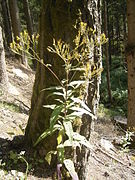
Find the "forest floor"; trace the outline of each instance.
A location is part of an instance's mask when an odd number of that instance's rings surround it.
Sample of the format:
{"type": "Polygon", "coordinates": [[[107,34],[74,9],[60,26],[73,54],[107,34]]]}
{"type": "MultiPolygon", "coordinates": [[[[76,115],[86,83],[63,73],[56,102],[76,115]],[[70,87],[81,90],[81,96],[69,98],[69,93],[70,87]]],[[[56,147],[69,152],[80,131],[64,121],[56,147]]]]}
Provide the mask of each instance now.
{"type": "MultiPolygon", "coordinates": [[[[45,170],[44,160],[31,157],[27,151],[20,142],[23,138],[25,128],[27,123],[30,106],[30,101],[32,93],[32,89],[34,80],[34,73],[31,69],[27,69],[10,58],[11,60],[7,59],[7,68],[9,79],[11,85],[9,93],[0,92],[0,180],[22,180],[26,178],[26,175],[28,180],[48,179],[52,179],[50,170],[45,170]],[[28,175],[27,172],[27,167],[28,169],[28,175]]],[[[135,149],[127,149],[127,153],[120,145],[120,142],[127,143],[127,141],[122,140],[125,133],[123,131],[110,117],[106,117],[103,113],[100,112],[98,119],[94,124],[94,129],[91,135],[91,142],[93,149],[90,154],[89,161],[89,180],[135,180],[135,149]]]]}

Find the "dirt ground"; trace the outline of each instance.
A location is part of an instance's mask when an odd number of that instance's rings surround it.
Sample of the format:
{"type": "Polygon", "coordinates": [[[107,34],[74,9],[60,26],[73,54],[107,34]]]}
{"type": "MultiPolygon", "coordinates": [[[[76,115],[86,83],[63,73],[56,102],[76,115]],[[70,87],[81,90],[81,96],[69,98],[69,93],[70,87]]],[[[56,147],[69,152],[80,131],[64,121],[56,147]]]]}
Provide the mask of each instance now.
{"type": "MultiPolygon", "coordinates": [[[[25,127],[27,123],[30,106],[30,101],[32,93],[32,89],[34,80],[34,73],[31,69],[27,69],[18,63],[13,61],[15,60],[11,58],[7,60],[7,68],[10,84],[10,89],[9,93],[0,91],[0,180],[22,180],[26,178],[27,172],[27,166],[29,163],[29,169],[27,179],[29,180],[48,179],[52,179],[51,176],[50,171],[45,169],[44,163],[42,159],[39,160],[26,156],[26,161],[22,158],[25,151],[22,146],[18,143],[23,137],[25,127]]],[[[95,121],[94,129],[91,135],[91,142],[93,149],[90,154],[89,161],[89,180],[135,180],[135,150],[131,149],[126,152],[121,147],[119,143],[122,138],[124,134],[120,127],[114,123],[111,119],[104,117],[100,116],[96,122],[95,121]]]]}

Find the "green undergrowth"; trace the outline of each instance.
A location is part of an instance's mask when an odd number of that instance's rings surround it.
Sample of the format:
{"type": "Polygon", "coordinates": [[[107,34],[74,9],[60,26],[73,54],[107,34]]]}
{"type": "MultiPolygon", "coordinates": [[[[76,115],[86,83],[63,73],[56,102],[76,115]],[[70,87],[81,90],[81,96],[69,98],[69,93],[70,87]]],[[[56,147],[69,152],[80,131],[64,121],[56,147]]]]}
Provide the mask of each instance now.
{"type": "Polygon", "coordinates": [[[27,180],[28,178],[27,179],[28,174],[33,173],[33,174],[36,173],[38,168],[44,169],[45,168],[44,161],[46,161],[42,159],[37,156],[36,152],[33,154],[35,155],[29,154],[31,152],[22,151],[12,150],[8,151],[7,149],[7,151],[3,157],[0,157],[0,171],[3,170],[4,174],[1,178],[1,175],[0,178],[4,179],[8,179],[8,174],[12,174],[13,175],[9,178],[14,179],[27,180]],[[14,174],[11,173],[14,171],[14,174]]]}
{"type": "Polygon", "coordinates": [[[112,103],[109,102],[108,94],[107,89],[106,71],[105,62],[103,58],[103,64],[104,70],[102,74],[102,81],[100,89],[100,97],[101,95],[100,103],[104,105],[104,111],[112,115],[114,114],[125,116],[127,116],[127,102],[128,98],[127,81],[127,69],[124,57],[120,56],[113,56],[112,59],[112,61],[110,65],[110,75],[111,85],[112,99],[112,103]]]}
{"type": "Polygon", "coordinates": [[[20,108],[16,105],[12,103],[6,102],[0,102],[0,109],[3,108],[5,108],[13,112],[18,112],[19,113],[20,112],[20,108]]]}
{"type": "Polygon", "coordinates": [[[120,111],[122,110],[117,107],[110,107],[108,108],[103,105],[105,104],[100,104],[99,106],[98,113],[98,117],[101,118],[106,117],[107,119],[111,119],[116,116],[123,116],[124,118],[125,115],[123,111],[120,111]]]}

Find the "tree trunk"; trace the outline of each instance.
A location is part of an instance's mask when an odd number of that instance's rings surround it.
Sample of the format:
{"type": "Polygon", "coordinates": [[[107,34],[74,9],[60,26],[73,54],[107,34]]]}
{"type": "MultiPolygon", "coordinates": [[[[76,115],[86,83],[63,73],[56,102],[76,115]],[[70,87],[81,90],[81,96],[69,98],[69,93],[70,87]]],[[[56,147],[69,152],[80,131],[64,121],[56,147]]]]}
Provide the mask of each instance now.
{"type": "Polygon", "coordinates": [[[12,36],[11,25],[10,21],[8,8],[7,4],[7,0],[1,0],[2,13],[3,19],[4,28],[5,36],[7,44],[8,49],[10,46],[11,41],[12,43],[12,36]]]}
{"type": "MultiPolygon", "coordinates": [[[[87,87],[87,93],[84,98],[85,102],[86,102],[93,113],[94,114],[95,114],[96,116],[99,103],[99,97],[100,99],[99,92],[99,86],[101,82],[101,78],[100,74],[96,77],[92,78],[93,83],[92,84],[90,83],[87,87]]],[[[87,3],[87,12],[89,17],[89,22],[91,22],[92,21],[94,29],[96,29],[97,33],[97,37],[101,35],[101,14],[100,10],[101,6],[101,1],[99,0],[89,0],[87,3]]],[[[79,179],[82,180],[86,180],[90,179],[89,169],[90,167],[89,160],[90,150],[86,149],[88,148],[83,147],[81,152],[78,152],[77,155],[77,163],[80,165],[78,169],[79,179]]],[[[82,120],[83,123],[80,130],[80,134],[84,135],[90,142],[90,138],[91,130],[93,130],[93,124],[94,122],[92,118],[87,116],[84,116],[82,120]]],[[[93,52],[93,62],[96,63],[97,63],[98,68],[102,68],[101,53],[101,46],[97,47],[94,47],[93,52]]]]}
{"type": "MultiPolygon", "coordinates": [[[[107,85],[108,92],[109,102],[112,103],[112,99],[111,88],[110,77],[110,73],[109,58],[109,50],[108,43],[106,43],[105,46],[105,53],[106,67],[106,71],[107,85]]],[[[107,4],[106,0],[104,0],[104,31],[107,37],[108,37],[108,33],[109,35],[108,30],[108,25],[107,22],[108,24],[107,18],[108,20],[107,13],[107,4]]]]}
{"type": "Polygon", "coordinates": [[[124,7],[123,20],[123,38],[124,46],[126,44],[127,40],[127,23],[126,10],[125,5],[124,7]]]}
{"type": "Polygon", "coordinates": [[[33,32],[33,27],[31,17],[30,9],[29,8],[29,4],[28,0],[23,0],[23,4],[25,16],[27,27],[29,35],[32,36],[33,32]]]}
{"type": "Polygon", "coordinates": [[[127,55],[128,73],[128,127],[131,130],[135,131],[135,98],[135,20],[135,13],[134,9],[135,5],[135,1],[133,0],[127,0],[127,10],[128,28],[128,38],[127,55]]]}
{"type": "MultiPolygon", "coordinates": [[[[29,4],[28,0],[23,0],[23,5],[25,16],[27,27],[28,32],[31,39],[32,39],[33,31],[33,26],[31,16],[29,5],[29,4]]],[[[32,60],[34,68],[35,70],[36,67],[36,60],[34,59],[32,60]]],[[[30,45],[32,48],[32,43],[30,45]]],[[[32,53],[32,51],[29,52],[32,53]]]]}
{"type": "Polygon", "coordinates": [[[14,37],[16,41],[16,36],[19,36],[21,31],[21,27],[19,15],[19,9],[18,11],[17,1],[15,0],[10,0],[8,1],[9,5],[10,15],[11,19],[12,29],[14,36],[14,37]]]}
{"type": "MultiPolygon", "coordinates": [[[[11,19],[12,29],[14,36],[15,41],[17,41],[17,37],[16,39],[17,35],[19,38],[21,30],[21,25],[19,16],[19,12],[17,4],[17,1],[15,0],[8,0],[9,6],[10,15],[11,19]]],[[[21,60],[23,64],[27,67],[28,66],[27,57],[26,58],[25,53],[22,53],[22,55],[21,60]]],[[[16,57],[20,59],[20,56],[16,55],[18,56],[16,57]]]]}
{"type": "Polygon", "coordinates": [[[0,26],[0,87],[5,90],[7,90],[9,86],[8,79],[8,77],[6,69],[5,54],[3,42],[2,32],[2,28],[0,26]]]}
{"type": "MultiPolygon", "coordinates": [[[[57,39],[55,40],[61,39],[73,46],[73,40],[77,33],[74,27],[75,23],[80,20],[79,9],[82,13],[82,21],[87,22],[88,25],[96,30],[98,34],[96,35],[100,35],[101,31],[101,27],[100,22],[101,20],[99,8],[100,8],[100,0],[91,0],[87,1],[83,0],[80,1],[76,0],[69,2],[65,0],[47,0],[43,1],[42,5],[40,21],[40,29],[39,31],[40,35],[39,50],[40,58],[43,59],[46,64],[52,64],[52,67],[60,79],[63,79],[64,75],[61,62],[57,56],[51,54],[46,50],[48,46],[53,46],[53,38],[57,39]]],[[[47,91],[40,91],[46,88],[58,84],[54,78],[49,71],[44,68],[40,63],[38,63],[35,81],[31,103],[31,109],[25,135],[26,141],[32,146],[42,132],[49,127],[50,110],[43,108],[43,105],[48,104],[53,104],[53,100],[48,102],[48,95],[47,91]]],[[[95,115],[99,100],[99,90],[100,76],[93,78],[93,85],[87,85],[86,90],[86,94],[84,99],[87,103],[95,115]]],[[[87,172],[85,171],[85,167],[87,171],[88,165],[88,159],[89,151],[84,148],[79,159],[84,167],[80,166],[80,175],[81,179],[87,178],[87,172]]],[[[39,145],[40,153],[46,154],[49,150],[56,149],[56,137],[50,137],[39,145]]],[[[86,136],[88,140],[90,139],[91,125],[91,118],[84,117],[83,121],[83,125],[81,128],[81,134],[86,136]]],[[[101,65],[101,48],[92,48],[93,62],[97,63],[98,69],[101,65]]]]}
{"type": "Polygon", "coordinates": [[[114,17],[112,15],[112,18],[111,23],[112,21],[111,26],[111,35],[112,49],[112,55],[115,55],[115,42],[114,44],[115,39],[114,26],[114,17]]]}
{"type": "Polygon", "coordinates": [[[109,33],[108,34],[108,41],[109,45],[108,46],[109,60],[109,63],[110,67],[112,63],[112,59],[111,52],[112,54],[111,40],[111,27],[110,18],[109,9],[108,5],[109,5],[108,1],[106,1],[107,11],[107,28],[109,33]]]}
{"type": "Polygon", "coordinates": [[[116,18],[116,37],[117,45],[116,50],[117,48],[117,54],[115,55],[119,55],[120,53],[120,27],[119,22],[120,24],[119,19],[119,15],[117,14],[115,18],[116,18]]]}

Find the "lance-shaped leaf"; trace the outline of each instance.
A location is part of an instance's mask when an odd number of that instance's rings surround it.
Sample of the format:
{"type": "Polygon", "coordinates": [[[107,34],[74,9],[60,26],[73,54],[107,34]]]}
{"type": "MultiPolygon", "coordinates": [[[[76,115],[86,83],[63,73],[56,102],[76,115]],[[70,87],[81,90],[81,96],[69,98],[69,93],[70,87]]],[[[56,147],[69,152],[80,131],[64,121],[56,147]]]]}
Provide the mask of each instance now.
{"type": "Polygon", "coordinates": [[[71,98],[72,100],[78,104],[82,105],[80,106],[82,107],[88,111],[91,112],[90,108],[84,103],[85,102],[78,98],[71,98]]]}
{"type": "Polygon", "coordinates": [[[85,83],[85,81],[81,80],[77,80],[79,81],[74,81],[70,82],[68,86],[70,86],[76,89],[77,88],[81,85],[85,83]]]}
{"type": "Polygon", "coordinates": [[[49,151],[46,156],[45,159],[48,163],[50,165],[52,157],[52,154],[56,155],[57,153],[57,151],[49,151]]]}
{"type": "Polygon", "coordinates": [[[79,141],[74,141],[74,139],[72,143],[68,140],[67,139],[64,143],[64,147],[73,147],[74,148],[79,147],[80,151],[81,149],[81,147],[79,141]]]}
{"type": "Polygon", "coordinates": [[[60,130],[58,134],[57,141],[57,142],[59,146],[62,141],[63,134],[63,130],[61,130],[61,132],[60,130]]]}
{"type": "Polygon", "coordinates": [[[46,131],[42,133],[34,144],[34,147],[44,139],[48,136],[53,134],[55,131],[60,129],[62,127],[59,125],[55,125],[51,130],[50,128],[46,130],[46,131]]]}
{"type": "Polygon", "coordinates": [[[63,163],[64,159],[64,155],[65,151],[64,146],[65,145],[61,144],[57,146],[58,157],[58,161],[61,163],[63,163]]]}
{"type": "Polygon", "coordinates": [[[73,113],[70,114],[70,116],[74,116],[78,117],[84,115],[82,114],[86,114],[90,116],[94,119],[96,119],[96,115],[95,117],[92,113],[85,109],[80,107],[74,106],[76,107],[72,107],[69,109],[73,110],[73,113]]]}
{"type": "Polygon", "coordinates": [[[83,136],[76,132],[73,132],[73,139],[77,141],[81,144],[85,146],[90,149],[93,149],[92,146],[88,140],[83,136]]]}
{"type": "Polygon", "coordinates": [[[64,121],[63,123],[65,130],[66,133],[69,139],[69,140],[71,143],[72,145],[73,137],[73,130],[72,123],[69,121],[64,121]]]}
{"type": "Polygon", "coordinates": [[[41,93],[43,91],[56,90],[60,90],[64,89],[60,86],[54,86],[52,87],[46,88],[41,90],[41,93]]]}
{"type": "Polygon", "coordinates": [[[57,106],[55,104],[53,105],[43,105],[43,107],[50,109],[54,110],[53,109],[57,106]]]}
{"type": "Polygon", "coordinates": [[[63,105],[56,106],[51,115],[50,120],[50,128],[52,128],[58,119],[59,116],[62,110],[64,105],[62,104],[63,105]]]}
{"type": "Polygon", "coordinates": [[[64,164],[66,168],[70,174],[73,180],[79,180],[77,173],[76,174],[75,168],[73,162],[69,159],[65,159],[64,162],[64,164]]]}

